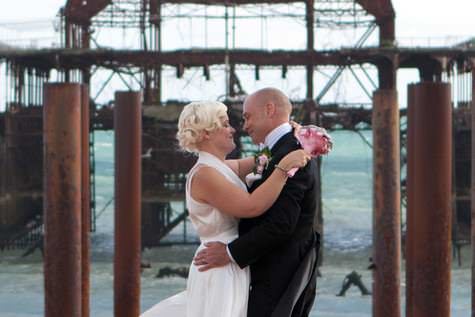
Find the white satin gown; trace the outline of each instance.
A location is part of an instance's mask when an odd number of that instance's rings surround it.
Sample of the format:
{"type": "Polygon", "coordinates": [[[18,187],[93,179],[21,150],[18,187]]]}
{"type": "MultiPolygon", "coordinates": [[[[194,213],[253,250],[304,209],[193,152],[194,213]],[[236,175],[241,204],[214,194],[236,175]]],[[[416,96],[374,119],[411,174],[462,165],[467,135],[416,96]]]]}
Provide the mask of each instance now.
{"type": "MultiPolygon", "coordinates": [[[[237,264],[232,263],[220,268],[216,268],[203,272],[199,272],[196,266],[192,263],[190,267],[186,290],[160,302],[142,314],[141,317],[246,317],[250,279],[249,268],[241,269],[237,264]]],[[[230,242],[238,237],[238,219],[223,213],[209,205],[195,201],[191,196],[190,186],[192,178],[199,167],[205,165],[214,168],[226,177],[229,181],[243,190],[247,190],[245,185],[239,178],[226,164],[207,152],[200,152],[197,162],[189,172],[186,184],[186,202],[190,219],[200,238],[201,243],[196,252],[204,249],[204,243],[212,241],[230,242]]]]}

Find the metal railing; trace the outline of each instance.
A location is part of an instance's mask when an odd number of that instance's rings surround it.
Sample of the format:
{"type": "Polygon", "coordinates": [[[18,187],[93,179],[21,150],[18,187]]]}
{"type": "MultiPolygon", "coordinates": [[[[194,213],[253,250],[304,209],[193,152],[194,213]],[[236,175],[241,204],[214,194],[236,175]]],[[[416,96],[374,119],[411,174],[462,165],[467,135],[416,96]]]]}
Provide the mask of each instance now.
{"type": "Polygon", "coordinates": [[[41,250],[43,241],[44,229],[43,221],[41,217],[38,217],[31,221],[25,226],[10,236],[4,237],[3,240],[0,240],[0,251],[9,250],[33,248],[39,247],[41,250]]]}

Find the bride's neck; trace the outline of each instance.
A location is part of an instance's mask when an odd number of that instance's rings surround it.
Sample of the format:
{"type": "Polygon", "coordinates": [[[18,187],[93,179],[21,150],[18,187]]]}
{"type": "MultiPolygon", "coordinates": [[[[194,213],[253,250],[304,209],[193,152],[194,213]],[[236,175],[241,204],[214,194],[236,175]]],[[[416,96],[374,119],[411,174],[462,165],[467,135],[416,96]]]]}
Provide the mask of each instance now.
{"type": "Polygon", "coordinates": [[[226,157],[227,154],[222,152],[215,148],[210,146],[203,146],[198,149],[201,151],[209,153],[213,155],[219,159],[223,161],[227,158],[226,157]]]}

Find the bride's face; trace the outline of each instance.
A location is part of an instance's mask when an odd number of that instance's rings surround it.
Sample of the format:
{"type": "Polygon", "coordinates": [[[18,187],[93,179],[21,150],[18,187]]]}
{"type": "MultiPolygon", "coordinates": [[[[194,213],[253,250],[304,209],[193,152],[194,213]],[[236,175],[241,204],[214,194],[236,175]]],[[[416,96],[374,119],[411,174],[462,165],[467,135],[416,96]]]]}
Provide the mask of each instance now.
{"type": "Polygon", "coordinates": [[[217,147],[222,149],[228,153],[232,151],[236,146],[234,141],[234,137],[235,129],[230,125],[228,116],[226,115],[220,118],[221,122],[221,126],[211,133],[210,137],[210,141],[217,147]]]}

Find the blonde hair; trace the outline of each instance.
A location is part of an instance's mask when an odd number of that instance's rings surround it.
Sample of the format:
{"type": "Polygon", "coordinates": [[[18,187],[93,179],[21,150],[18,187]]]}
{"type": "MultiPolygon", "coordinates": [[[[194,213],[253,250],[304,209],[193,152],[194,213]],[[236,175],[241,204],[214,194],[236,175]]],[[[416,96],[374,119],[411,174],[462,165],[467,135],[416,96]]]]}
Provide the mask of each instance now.
{"type": "Polygon", "coordinates": [[[214,101],[200,101],[198,102],[193,102],[185,106],[179,117],[178,124],[178,131],[176,136],[180,146],[183,150],[196,153],[198,150],[197,146],[203,139],[204,131],[211,132],[222,126],[221,118],[227,114],[227,107],[222,103],[214,101]]]}

